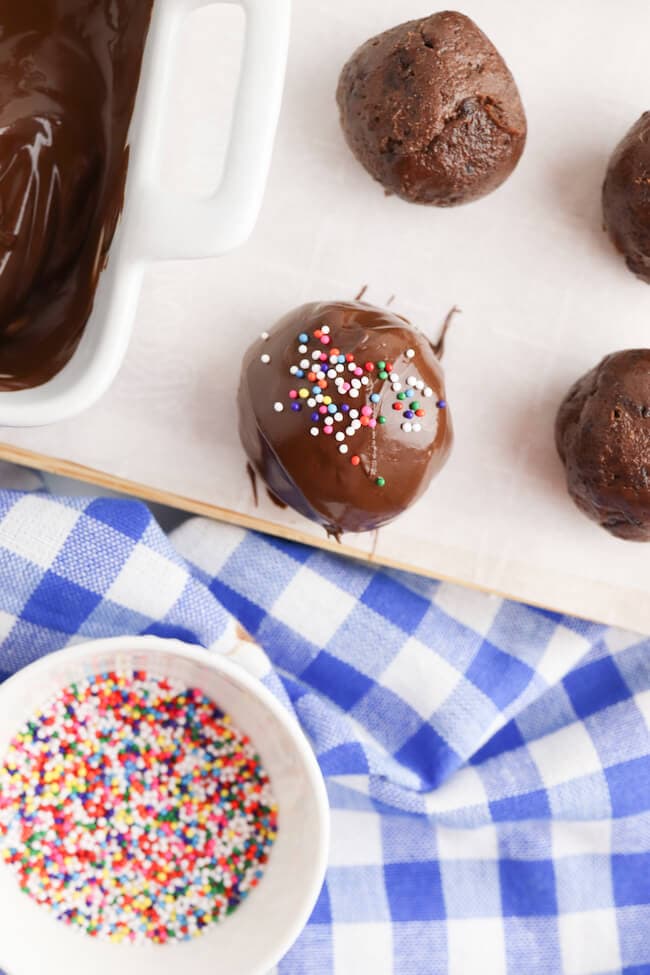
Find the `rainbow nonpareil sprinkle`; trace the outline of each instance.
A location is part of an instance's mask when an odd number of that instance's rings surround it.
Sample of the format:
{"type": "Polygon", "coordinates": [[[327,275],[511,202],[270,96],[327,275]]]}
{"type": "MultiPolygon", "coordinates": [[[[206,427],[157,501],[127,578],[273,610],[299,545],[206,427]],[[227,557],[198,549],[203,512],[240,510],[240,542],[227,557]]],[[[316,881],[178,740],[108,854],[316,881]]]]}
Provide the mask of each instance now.
{"type": "Polygon", "coordinates": [[[269,779],[250,740],[236,729],[216,704],[200,691],[138,671],[128,674],[109,672],[72,685],[57,694],[13,738],[0,771],[0,855],[12,868],[24,892],[54,912],[56,918],[96,938],[133,943],[186,941],[231,913],[259,882],[277,832],[277,811],[269,779]]]}
{"type": "MultiPolygon", "coordinates": [[[[306,356],[291,364],[288,371],[294,386],[288,390],[288,399],[292,413],[308,411],[309,419],[307,428],[311,437],[333,436],[340,454],[347,455],[351,449],[348,442],[367,426],[372,431],[388,422],[386,413],[389,403],[398,414],[402,433],[416,435],[423,430],[422,421],[427,412],[419,398],[428,399],[433,396],[433,391],[416,373],[413,362],[416,352],[409,348],[403,354],[409,375],[402,376],[395,369],[395,363],[384,360],[357,362],[354,354],[331,346],[330,326],[324,324],[309,334],[303,331],[297,335],[298,356],[306,356]]],[[[363,465],[360,454],[352,453],[348,462],[355,467],[361,467],[377,487],[385,487],[386,479],[374,471],[374,465],[363,465]]],[[[284,403],[277,401],[272,405],[276,412],[284,412],[284,403]]],[[[441,399],[437,404],[439,410],[447,405],[441,399]]],[[[262,361],[270,361],[269,356],[261,355],[262,361]]]]}

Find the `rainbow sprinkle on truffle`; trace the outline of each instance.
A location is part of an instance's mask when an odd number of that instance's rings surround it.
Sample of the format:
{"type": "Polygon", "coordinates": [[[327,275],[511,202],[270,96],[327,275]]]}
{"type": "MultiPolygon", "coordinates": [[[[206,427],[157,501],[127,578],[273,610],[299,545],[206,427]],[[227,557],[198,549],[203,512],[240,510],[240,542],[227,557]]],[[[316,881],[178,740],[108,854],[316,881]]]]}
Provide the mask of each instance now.
{"type": "MultiPolygon", "coordinates": [[[[305,385],[296,384],[287,394],[292,411],[300,413],[304,406],[309,412],[309,434],[313,437],[333,434],[340,453],[346,455],[350,448],[345,441],[353,437],[362,426],[373,430],[379,425],[386,425],[387,419],[381,408],[383,399],[390,400],[392,395],[392,411],[402,414],[401,431],[406,434],[418,434],[422,429],[421,419],[427,415],[417,396],[430,399],[434,392],[419,376],[412,374],[402,378],[391,362],[384,361],[357,363],[354,355],[331,347],[330,327],[324,324],[310,335],[302,331],[297,337],[299,361],[289,366],[289,373],[293,380],[303,380],[305,385]],[[309,343],[315,343],[316,347],[309,353],[309,343]],[[368,401],[363,405],[359,400],[360,395],[368,401]]],[[[404,353],[409,370],[413,370],[414,349],[408,348],[404,353]]],[[[366,471],[377,487],[385,487],[385,478],[366,471]]],[[[354,467],[361,466],[361,457],[354,453],[348,460],[354,467]]],[[[278,412],[283,411],[283,403],[275,402],[274,409],[278,412]]],[[[439,409],[446,408],[446,403],[441,400],[436,404],[439,409]]]]}
{"type": "Polygon", "coordinates": [[[13,738],[0,771],[0,855],[13,870],[24,892],[53,911],[56,918],[96,938],[133,943],[186,941],[231,913],[259,882],[277,832],[277,810],[268,778],[250,740],[233,726],[229,717],[200,691],[139,671],[130,673],[108,672],[69,686],[52,698],[13,738]]]}

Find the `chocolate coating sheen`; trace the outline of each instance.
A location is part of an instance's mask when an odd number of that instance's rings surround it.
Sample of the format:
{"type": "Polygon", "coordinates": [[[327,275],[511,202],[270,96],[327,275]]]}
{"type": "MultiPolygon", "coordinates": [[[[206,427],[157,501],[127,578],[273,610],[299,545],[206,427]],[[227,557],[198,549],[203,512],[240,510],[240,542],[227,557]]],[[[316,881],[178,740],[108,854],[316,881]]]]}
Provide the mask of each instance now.
{"type": "Polygon", "coordinates": [[[404,318],[361,302],[326,302],[306,304],[286,314],[264,338],[252,344],[244,359],[238,396],[240,436],[250,461],[275,496],[337,537],[342,533],[370,531],[392,520],[418,499],[447,459],[453,441],[450,411],[444,404],[444,380],[442,368],[429,341],[404,318]],[[289,372],[307,358],[313,363],[313,353],[330,355],[335,348],[341,356],[350,356],[368,379],[367,385],[349,369],[349,358],[338,372],[330,361],[322,367],[334,372],[320,394],[330,396],[336,406],[332,434],[325,435],[325,416],[319,413],[319,404],[289,394],[305,388],[311,396],[315,381],[289,372]],[[405,412],[414,401],[425,414],[412,420],[421,424],[420,431],[404,432],[405,412]],[[405,398],[400,400],[389,375],[382,380],[377,362],[391,364],[405,398]],[[352,432],[350,412],[356,410],[361,418],[364,407],[377,426],[361,425],[352,432]],[[358,396],[351,396],[340,383],[359,382],[358,396]],[[329,326],[329,343],[325,345],[313,334],[329,326]],[[425,385],[406,397],[409,378],[425,385]],[[308,335],[307,352],[300,353],[298,335],[308,335]],[[377,477],[386,482],[378,486],[377,477]]]}
{"type": "Polygon", "coordinates": [[[638,541],[650,541],[650,349],[636,349],[611,354],[573,385],[561,405],[556,419],[556,445],[566,469],[568,490],[576,504],[588,517],[619,538],[638,541]]]}
{"type": "Polygon", "coordinates": [[[650,112],[645,112],[615,149],[609,163],[602,193],[603,214],[605,227],[616,248],[624,255],[628,268],[643,281],[650,284],[650,112]]]}
{"type": "Polygon", "coordinates": [[[344,66],[339,82],[337,96],[343,130],[355,157],[387,191],[413,203],[450,206],[474,201],[496,189],[511,175],[523,152],[527,131],[526,117],[514,79],[499,52],[472,20],[457,12],[445,11],[395,27],[365,42],[344,66]]]}
{"type": "Polygon", "coordinates": [[[39,385],[57,373],[74,353],[92,308],[95,290],[121,210],[128,155],[126,145],[153,0],[11,0],[0,5],[0,389],[16,389],[39,385]]]}

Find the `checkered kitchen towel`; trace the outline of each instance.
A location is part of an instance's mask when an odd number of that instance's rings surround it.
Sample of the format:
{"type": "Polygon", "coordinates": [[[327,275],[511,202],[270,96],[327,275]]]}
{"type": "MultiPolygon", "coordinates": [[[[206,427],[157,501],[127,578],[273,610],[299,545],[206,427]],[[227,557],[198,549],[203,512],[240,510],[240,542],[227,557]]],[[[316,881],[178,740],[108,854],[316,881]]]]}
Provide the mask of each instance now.
{"type": "Polygon", "coordinates": [[[0,676],[6,676],[43,654],[82,639],[126,633],[158,633],[197,642],[216,653],[232,644],[235,618],[253,633],[265,652],[251,650],[249,663],[297,714],[316,751],[328,785],[333,815],[332,849],[326,883],[307,929],[279,967],[279,975],[556,975],[650,974],[650,643],[634,635],[562,617],[405,574],[374,569],[303,547],[195,518],[166,539],[142,504],[130,501],[57,497],[0,490],[0,676]]]}

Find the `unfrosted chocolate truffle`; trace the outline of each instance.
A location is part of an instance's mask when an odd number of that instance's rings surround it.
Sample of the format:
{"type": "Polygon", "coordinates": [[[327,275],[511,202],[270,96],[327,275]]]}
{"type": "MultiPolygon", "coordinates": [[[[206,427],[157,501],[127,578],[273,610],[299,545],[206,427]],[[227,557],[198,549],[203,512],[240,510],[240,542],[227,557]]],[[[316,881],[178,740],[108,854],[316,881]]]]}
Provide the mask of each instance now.
{"type": "Polygon", "coordinates": [[[452,442],[451,416],[446,402],[442,367],[429,340],[402,317],[359,301],[310,303],[293,310],[251,346],[244,359],[238,396],[240,437],[250,461],[275,498],[322,525],[329,534],[370,531],[392,520],[419,498],[448,457],[452,442]]]}
{"type": "Polygon", "coordinates": [[[448,207],[476,200],[496,189],[512,173],[523,152],[527,131],[526,118],[516,84],[500,53],[471,19],[457,12],[445,11],[395,27],[364,43],[344,66],[339,82],[337,96],[342,125],[348,144],[363,167],[390,192],[410,202],[448,207]]]}
{"type": "Polygon", "coordinates": [[[650,541],[650,349],[620,351],[608,356],[572,386],[558,411],[556,423],[556,441],[558,450],[566,468],[568,490],[576,504],[586,515],[618,538],[640,541],[650,541]]]}
{"type": "Polygon", "coordinates": [[[628,268],[645,282],[650,283],[650,112],[645,112],[615,149],[609,163],[602,194],[604,224],[614,245],[624,255],[628,268]]]}

